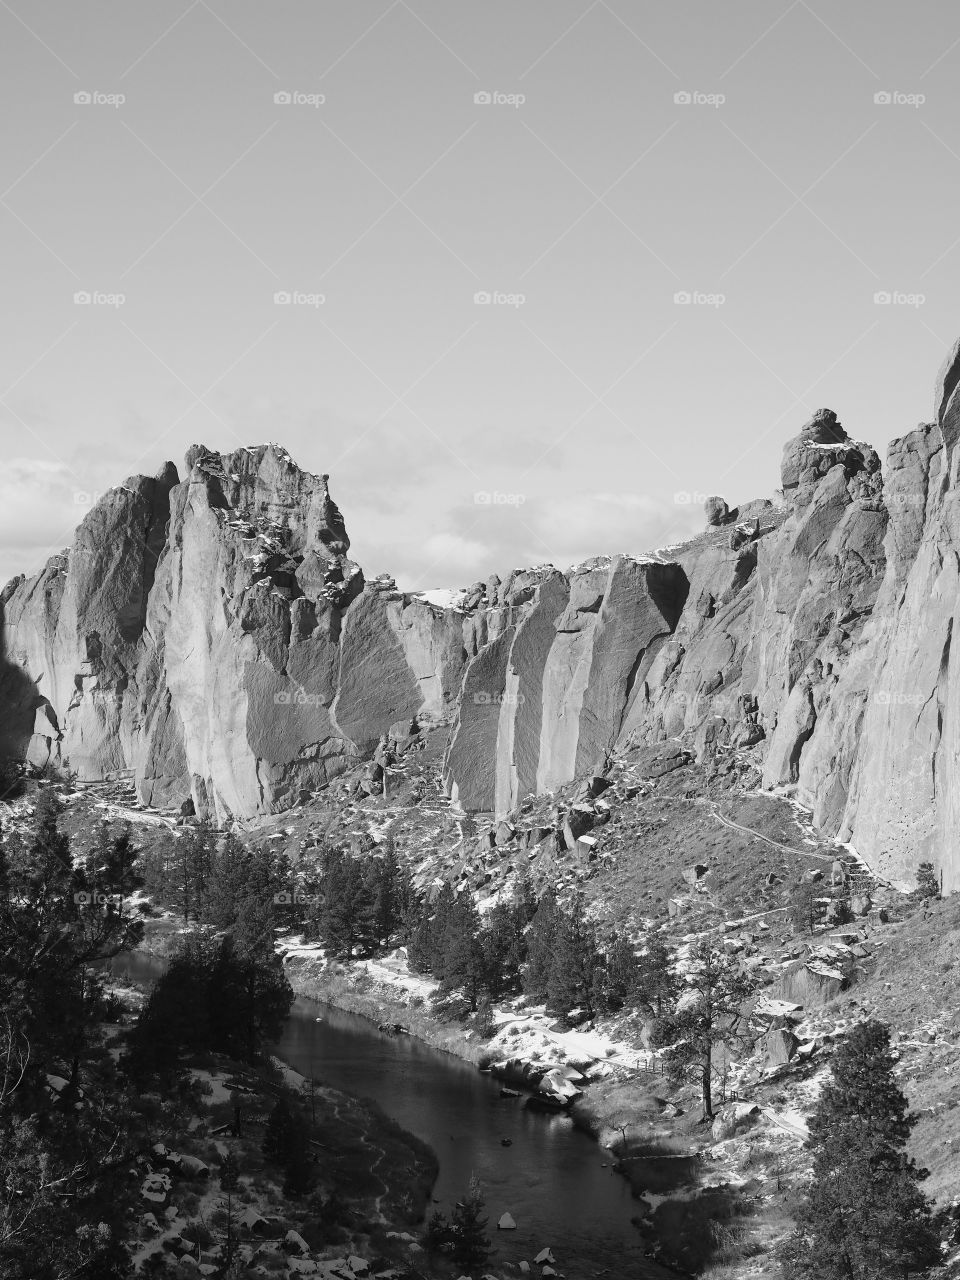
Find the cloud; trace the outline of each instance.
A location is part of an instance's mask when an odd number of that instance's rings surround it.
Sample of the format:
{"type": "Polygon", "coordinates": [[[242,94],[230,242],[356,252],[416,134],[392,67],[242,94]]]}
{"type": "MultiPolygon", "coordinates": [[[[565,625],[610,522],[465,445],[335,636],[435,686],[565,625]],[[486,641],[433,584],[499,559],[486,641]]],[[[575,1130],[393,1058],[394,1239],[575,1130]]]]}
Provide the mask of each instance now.
{"type": "Polygon", "coordinates": [[[71,543],[74,530],[99,495],[82,489],[78,476],[64,463],[23,457],[7,460],[0,471],[0,578],[4,581],[18,573],[34,574],[52,554],[71,543]]]}
{"type": "Polygon", "coordinates": [[[431,527],[442,526],[445,532],[428,535],[423,542],[412,540],[402,549],[379,539],[372,528],[365,526],[363,542],[381,568],[388,565],[401,587],[408,589],[464,585],[495,572],[502,576],[512,569],[551,562],[561,569],[596,555],[621,553],[643,554],[687,539],[705,526],[700,510],[633,492],[572,493],[541,498],[535,496],[502,494],[503,501],[476,502],[471,499],[433,515],[425,513],[431,527]]]}

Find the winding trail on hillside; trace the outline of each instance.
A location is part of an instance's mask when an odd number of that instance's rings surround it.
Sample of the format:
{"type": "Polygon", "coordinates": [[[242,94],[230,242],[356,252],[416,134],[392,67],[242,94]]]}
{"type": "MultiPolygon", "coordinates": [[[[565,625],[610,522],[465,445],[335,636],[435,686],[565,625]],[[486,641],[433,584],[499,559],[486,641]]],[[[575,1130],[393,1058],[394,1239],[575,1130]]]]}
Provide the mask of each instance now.
{"type": "Polygon", "coordinates": [[[838,859],[833,855],[822,854],[808,850],[799,850],[775,840],[754,829],[733,820],[722,813],[717,802],[704,798],[699,802],[709,807],[712,814],[721,824],[728,828],[753,837],[760,840],[769,846],[781,852],[797,857],[806,857],[825,862],[833,862],[838,859]]]}

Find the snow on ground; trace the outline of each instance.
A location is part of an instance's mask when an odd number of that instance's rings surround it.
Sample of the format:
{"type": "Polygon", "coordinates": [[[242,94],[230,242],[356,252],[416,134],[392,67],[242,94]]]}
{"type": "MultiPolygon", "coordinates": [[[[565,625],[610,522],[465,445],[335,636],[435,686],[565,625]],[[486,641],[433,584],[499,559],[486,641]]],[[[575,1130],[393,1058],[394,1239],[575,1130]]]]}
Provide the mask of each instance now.
{"type": "MultiPolygon", "coordinates": [[[[377,959],[357,960],[350,965],[353,975],[367,974],[375,983],[392,988],[405,997],[407,1003],[411,997],[419,997],[426,1002],[435,994],[438,985],[435,980],[410,972],[406,947],[401,947],[377,959]]],[[[287,935],[280,939],[279,947],[285,962],[293,957],[322,962],[326,959],[324,949],[319,943],[304,943],[299,935],[287,935]]]]}
{"type": "Polygon", "coordinates": [[[214,1105],[219,1103],[230,1102],[231,1091],[223,1082],[221,1078],[204,1069],[192,1068],[191,1073],[193,1080],[199,1080],[210,1086],[211,1092],[206,1100],[209,1105],[214,1105]]]}
{"type": "Polygon", "coordinates": [[[400,988],[409,996],[419,996],[425,1000],[431,998],[436,991],[438,985],[436,981],[411,972],[409,968],[406,948],[402,947],[379,959],[359,962],[356,968],[370,975],[374,980],[384,984],[400,988]]]}
{"type": "Polygon", "coordinates": [[[442,609],[460,609],[467,594],[466,588],[437,588],[413,593],[415,598],[422,599],[431,604],[442,609]]]}
{"type": "Polygon", "coordinates": [[[599,1031],[563,1031],[551,1029],[554,1019],[548,1017],[543,1006],[520,1012],[501,1009],[495,1010],[493,1015],[497,1030],[489,1045],[490,1051],[502,1054],[505,1059],[516,1059],[539,1067],[574,1068],[577,1074],[593,1077],[609,1075],[613,1067],[635,1070],[649,1067],[652,1055],[611,1038],[599,1031]]]}

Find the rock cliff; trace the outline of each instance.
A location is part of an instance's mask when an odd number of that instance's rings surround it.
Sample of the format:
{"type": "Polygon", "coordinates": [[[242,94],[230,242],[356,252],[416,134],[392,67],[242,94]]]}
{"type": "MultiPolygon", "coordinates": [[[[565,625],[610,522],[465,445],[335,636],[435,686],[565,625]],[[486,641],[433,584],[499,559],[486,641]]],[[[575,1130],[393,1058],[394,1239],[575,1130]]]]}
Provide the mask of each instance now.
{"type": "Polygon", "coordinates": [[[755,746],[765,788],[790,788],[824,833],[848,841],[884,875],[909,882],[922,858],[941,867],[946,888],[960,887],[960,857],[953,834],[960,820],[960,698],[953,632],[960,593],[960,461],[960,342],[946,360],[935,391],[935,419],[891,444],[884,470],[871,446],[851,439],[832,410],[818,411],[783,448],[781,500],[733,508],[719,495],[707,500],[703,535],[650,556],[600,557],[563,572],[551,566],[512,571],[454,593],[403,594],[386,576],[369,583],[349,556],[349,538],[324,476],[305,474],[275,445],[220,455],[196,445],[180,473],[168,463],[155,478],[135,476],[107,494],[80,525],[73,544],[32,579],[15,578],[0,594],[0,755],[66,764],[84,779],[132,769],[142,800],[163,807],[191,799],[198,810],[224,820],[283,810],[372,752],[400,721],[451,724],[443,777],[449,796],[465,810],[507,815],[523,798],[599,770],[618,744],[679,739],[703,761],[755,746]]]}
{"type": "Polygon", "coordinates": [[[2,593],[3,752],[41,764],[48,760],[67,765],[83,779],[132,768],[143,801],[161,807],[192,799],[197,810],[222,820],[286,808],[370,751],[393,722],[415,716],[442,719],[457,691],[464,654],[461,616],[403,596],[385,579],[368,583],[348,556],[349,540],[326,480],[300,471],[281,448],[269,445],[220,456],[198,446],[188,452],[182,481],[170,463],[156,479],[135,476],[105,496],[81,523],[72,548],[53,558],[35,579],[14,579],[2,593]]]}

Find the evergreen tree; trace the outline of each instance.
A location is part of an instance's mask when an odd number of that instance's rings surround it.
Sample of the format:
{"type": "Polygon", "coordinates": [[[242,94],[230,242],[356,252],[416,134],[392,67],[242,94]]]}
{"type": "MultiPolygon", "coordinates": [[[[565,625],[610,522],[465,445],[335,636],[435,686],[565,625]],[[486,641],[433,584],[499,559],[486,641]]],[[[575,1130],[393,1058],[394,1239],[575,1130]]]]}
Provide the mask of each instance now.
{"type": "Polygon", "coordinates": [[[439,973],[441,992],[446,994],[456,990],[461,990],[469,1004],[471,1012],[475,1012],[484,986],[485,969],[484,952],[480,940],[479,916],[468,892],[459,895],[447,915],[442,944],[442,956],[439,973]]]}
{"type": "Polygon", "coordinates": [[[939,1261],[938,1241],[932,1224],[931,1204],[918,1187],[927,1174],[906,1153],[907,1140],[917,1118],[907,1113],[907,1101],[896,1081],[888,1027],[875,1019],[856,1026],[837,1049],[832,1066],[832,1077],[822,1092],[809,1127],[808,1147],[813,1153],[813,1178],[797,1217],[797,1229],[780,1254],[786,1280],[900,1280],[903,1276],[922,1274],[939,1261]]]}
{"type": "Polygon", "coordinates": [[[409,879],[402,868],[391,843],[382,858],[370,860],[368,873],[373,901],[373,915],[375,939],[378,946],[387,946],[393,936],[402,925],[409,907],[410,891],[409,879]]]}
{"type": "Polygon", "coordinates": [[[549,1007],[564,1016],[576,1008],[585,1010],[589,1018],[594,1016],[598,986],[601,985],[601,967],[593,930],[585,921],[582,903],[576,901],[569,913],[559,912],[556,921],[546,994],[549,1007]]]}
{"type": "Polygon", "coordinates": [[[802,881],[793,888],[790,897],[790,916],[794,932],[800,934],[813,934],[815,930],[817,906],[817,895],[813,884],[808,881],[802,881]]]}
{"type": "Polygon", "coordinates": [[[233,1152],[228,1150],[227,1154],[224,1158],[220,1167],[219,1180],[220,1187],[225,1191],[235,1191],[239,1184],[239,1165],[233,1152]]]}
{"type": "Polygon", "coordinates": [[[467,1273],[475,1273],[485,1265],[490,1254],[490,1239],[486,1232],[488,1220],[483,1214],[485,1206],[480,1183],[474,1176],[470,1182],[468,1192],[463,1201],[457,1203],[452,1213],[450,1233],[452,1246],[451,1253],[454,1263],[467,1273]]]}
{"type": "Polygon", "coordinates": [[[196,938],[188,938],[154,985],[128,1037],[127,1070],[138,1080],[154,1075],[168,1079],[180,1073],[180,1057],[187,1050],[202,1050],[211,1047],[208,990],[208,971],[213,962],[208,945],[196,938]]]}
{"type": "Polygon", "coordinates": [[[549,887],[542,896],[530,923],[527,935],[527,961],[523,974],[523,992],[537,1001],[546,999],[551,972],[559,915],[555,892],[549,887]]]}
{"type": "Polygon", "coordinates": [[[283,1189],[285,1195],[295,1198],[301,1198],[308,1194],[312,1187],[315,1179],[315,1172],[310,1152],[308,1132],[304,1123],[298,1119],[289,1134],[286,1153],[283,1161],[284,1175],[283,1189]]]}
{"type": "Polygon", "coordinates": [[[917,895],[924,899],[935,899],[941,896],[940,878],[931,862],[919,862],[917,873],[917,895]]]}
{"type": "Polygon", "coordinates": [[[432,903],[426,900],[421,903],[408,945],[408,957],[415,970],[440,976],[443,970],[444,948],[448,921],[455,908],[456,896],[450,884],[445,882],[432,903]]]}
{"type": "Polygon", "coordinates": [[[123,1081],[106,1048],[101,1026],[103,1010],[102,962],[138,936],[121,914],[82,899],[90,882],[83,867],[73,868],[69,841],[59,826],[61,808],[52,787],[39,794],[33,822],[24,836],[4,838],[2,857],[7,887],[0,895],[0,1276],[8,1280],[121,1280],[129,1273],[129,1258],[122,1246],[135,1193],[130,1176],[135,1155],[144,1146],[140,1111],[146,1105],[123,1081]],[[50,1075],[69,1077],[56,1094],[47,1086],[50,1075]]]}
{"type": "Polygon", "coordinates": [[[338,851],[330,856],[324,879],[324,904],[320,922],[321,940],[333,955],[343,959],[351,959],[356,951],[367,956],[376,950],[377,936],[376,900],[370,881],[364,874],[360,860],[338,851]]]}
{"type": "Polygon", "coordinates": [[[730,1046],[745,1039],[740,1011],[753,989],[753,982],[726,953],[704,941],[692,947],[687,978],[688,985],[672,1011],[661,1020],[657,1029],[657,1041],[665,1050],[665,1062],[675,1079],[685,1079],[691,1072],[700,1084],[704,1118],[713,1117],[712,1094],[714,1053],[719,1046],[730,1046]]]}
{"type": "Polygon", "coordinates": [[[500,902],[496,905],[487,917],[480,939],[483,953],[484,984],[492,999],[500,999],[520,991],[522,966],[526,958],[526,944],[524,932],[527,922],[517,904],[500,902]]]}
{"type": "Polygon", "coordinates": [[[607,1008],[610,1012],[615,1012],[634,1003],[636,996],[640,971],[636,953],[632,944],[624,936],[618,936],[607,949],[604,999],[607,1008]]]}
{"type": "Polygon", "coordinates": [[[637,974],[631,1002],[642,1011],[657,1019],[662,1017],[665,1009],[675,1000],[679,987],[679,981],[675,971],[675,957],[662,934],[651,931],[646,937],[644,946],[637,957],[637,974]]]}
{"type": "Polygon", "coordinates": [[[212,1047],[249,1062],[255,1061],[267,1040],[276,1040],[280,1036],[293,999],[292,989],[283,971],[279,957],[263,950],[239,954],[231,934],[221,940],[207,980],[207,1005],[212,1047]]]}
{"type": "Polygon", "coordinates": [[[285,1096],[281,1095],[272,1109],[264,1128],[262,1151],[265,1160],[278,1165],[285,1164],[291,1149],[294,1120],[289,1104],[285,1096]]]}

